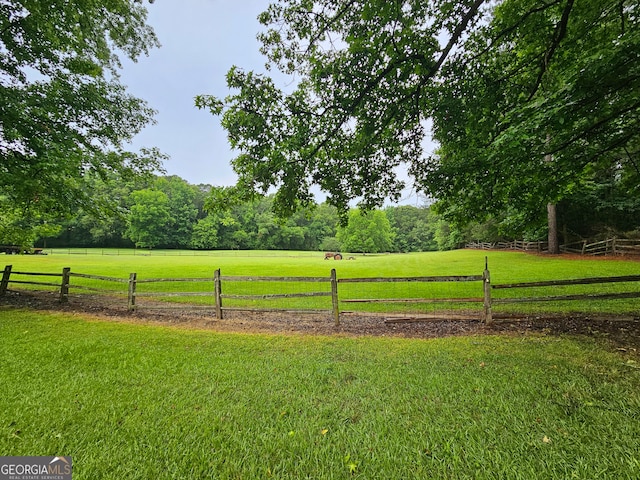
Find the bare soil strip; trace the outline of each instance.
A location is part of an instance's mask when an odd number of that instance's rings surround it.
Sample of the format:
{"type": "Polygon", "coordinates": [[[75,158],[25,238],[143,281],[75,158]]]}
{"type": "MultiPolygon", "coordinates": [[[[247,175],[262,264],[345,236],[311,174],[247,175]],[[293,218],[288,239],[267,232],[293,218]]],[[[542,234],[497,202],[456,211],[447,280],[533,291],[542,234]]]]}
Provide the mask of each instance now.
{"type": "Polygon", "coordinates": [[[559,335],[582,335],[600,338],[610,343],[611,347],[628,353],[637,354],[640,350],[640,317],[595,316],[504,316],[486,326],[477,318],[446,314],[439,318],[437,314],[426,317],[406,315],[341,313],[339,326],[335,326],[329,314],[297,314],[274,312],[225,312],[225,318],[217,321],[213,310],[189,310],[187,305],[184,310],[166,310],[141,309],[135,312],[128,312],[124,299],[87,295],[70,296],[69,303],[63,304],[59,303],[57,294],[46,292],[10,292],[0,300],[0,309],[24,308],[85,314],[100,320],[161,324],[193,329],[207,329],[224,332],[283,334],[404,337],[409,338],[435,338],[451,336],[504,334],[521,335],[534,334],[559,335]]]}

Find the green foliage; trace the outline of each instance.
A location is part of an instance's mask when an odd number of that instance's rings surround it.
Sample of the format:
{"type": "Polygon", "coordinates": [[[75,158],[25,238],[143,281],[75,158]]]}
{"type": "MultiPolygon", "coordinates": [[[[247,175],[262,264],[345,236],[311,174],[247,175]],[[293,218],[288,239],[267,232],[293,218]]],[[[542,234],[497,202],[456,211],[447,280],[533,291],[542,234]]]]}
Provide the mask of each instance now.
{"type": "Polygon", "coordinates": [[[138,153],[124,151],[122,146],[152,120],[153,111],[143,101],[128,94],[118,81],[119,53],[134,60],[159,44],[152,30],[146,23],[147,11],[140,1],[128,0],[115,0],[107,2],[71,1],[8,0],[0,3],[0,106],[0,188],[10,203],[26,220],[36,223],[38,216],[61,217],[90,202],[90,197],[82,187],[82,177],[89,172],[96,172],[102,176],[114,171],[126,177],[157,169],[163,156],[155,150],[144,150],[138,153]]]}
{"type": "Polygon", "coordinates": [[[22,211],[14,206],[6,197],[0,196],[0,230],[0,244],[5,245],[12,245],[21,247],[25,249],[30,248],[37,239],[56,235],[60,232],[61,227],[54,223],[48,223],[48,217],[43,214],[26,218],[22,215],[22,211]]]}
{"type": "Polygon", "coordinates": [[[213,249],[218,247],[218,221],[214,216],[210,215],[203,218],[199,219],[195,225],[194,224],[191,240],[190,247],[196,249],[213,249]]]}
{"type": "Polygon", "coordinates": [[[133,241],[137,247],[144,247],[151,248],[157,245],[165,243],[170,232],[167,231],[166,226],[172,221],[169,198],[163,191],[148,189],[135,191],[131,194],[130,198],[132,202],[127,220],[127,228],[125,235],[133,241]]]}
{"type": "Polygon", "coordinates": [[[352,252],[377,253],[391,251],[393,244],[394,234],[384,211],[376,210],[368,211],[364,211],[357,209],[352,209],[349,213],[348,224],[338,228],[337,238],[345,251],[352,252]]]}
{"type": "Polygon", "coordinates": [[[165,236],[160,244],[171,247],[178,248],[184,248],[190,245],[192,238],[192,232],[198,216],[199,212],[196,204],[196,200],[200,193],[197,188],[189,184],[178,176],[158,177],[154,185],[154,187],[166,194],[168,203],[169,213],[169,218],[167,222],[164,226],[165,232],[165,236]]]}
{"type": "Polygon", "coordinates": [[[579,187],[575,188],[559,205],[559,220],[567,237],[565,241],[570,242],[576,239],[621,236],[640,227],[640,161],[637,164],[632,152],[622,152],[622,156],[617,156],[610,165],[605,164],[591,166],[586,170],[579,187]]]}
{"type": "Polygon", "coordinates": [[[342,249],[342,245],[339,240],[335,237],[325,237],[320,245],[320,249],[324,251],[331,252],[340,252],[342,249]]]}
{"type": "Polygon", "coordinates": [[[331,0],[275,0],[259,19],[268,29],[259,36],[270,67],[295,76],[297,86],[290,92],[279,89],[270,77],[233,68],[226,77],[233,94],[224,99],[200,96],[195,103],[221,117],[232,145],[240,152],[233,165],[240,178],[236,189],[247,194],[277,188],[274,210],[287,214],[308,203],[312,184],[329,193],[328,200],[345,216],[351,201],[360,200],[363,207],[381,206],[385,198],[397,198],[403,185],[393,170],[405,162],[418,187],[440,202],[440,214],[460,224],[485,221],[489,216],[505,220],[509,228],[519,226],[518,237],[544,226],[546,206],[581,191],[586,170],[623,164],[638,184],[639,71],[640,34],[638,6],[635,2],[614,0],[554,1],[531,0],[403,2],[331,0]],[[429,119],[433,120],[433,135],[441,147],[435,155],[425,159],[422,145],[429,119]]]}
{"type": "MultiPolygon", "coordinates": [[[[337,208],[324,203],[300,210],[287,219],[278,218],[273,211],[274,196],[259,197],[250,202],[224,202],[229,189],[204,185],[191,185],[177,176],[161,177],[147,176],[125,179],[113,173],[102,177],[89,173],[83,177],[81,187],[92,200],[72,217],[62,223],[49,219],[47,225],[56,227],[61,233],[49,232],[46,236],[46,244],[51,247],[88,247],[95,246],[129,248],[132,244],[132,235],[139,239],[144,229],[152,229],[146,236],[155,238],[154,248],[235,249],[271,249],[340,251],[343,247],[336,236],[339,219],[337,208]],[[161,203],[153,207],[163,211],[167,209],[169,215],[140,221],[140,196],[135,193],[142,190],[154,190],[162,192],[166,196],[145,197],[145,204],[151,206],[155,200],[161,203]],[[131,230],[131,223],[137,225],[135,233],[131,230]]],[[[469,229],[465,229],[464,239],[450,233],[458,231],[429,208],[399,206],[385,208],[393,236],[390,246],[387,240],[382,241],[384,247],[375,247],[381,251],[418,251],[455,248],[462,242],[473,240],[491,240],[481,235],[468,235],[469,229]]],[[[39,217],[40,224],[45,225],[46,218],[39,217]]],[[[30,224],[26,232],[33,238],[30,224]]],[[[40,240],[38,246],[44,246],[45,240],[40,240]]]]}
{"type": "MultiPolygon", "coordinates": [[[[519,236],[546,223],[546,203],[556,203],[563,199],[589,196],[588,182],[592,180],[592,171],[628,171],[638,182],[638,112],[637,93],[639,89],[638,53],[640,45],[637,4],[613,0],[599,0],[548,2],[524,2],[520,0],[504,0],[499,3],[489,21],[470,34],[469,39],[442,71],[443,81],[438,93],[438,105],[434,112],[434,135],[441,147],[420,172],[419,182],[441,201],[441,213],[456,221],[466,223],[470,219],[483,220],[490,214],[505,217],[512,227],[520,223],[519,236]]],[[[627,199],[633,198],[633,192],[624,192],[627,199]]],[[[580,215],[589,215],[586,207],[580,215]]]]}
{"type": "Polygon", "coordinates": [[[420,208],[412,206],[400,206],[396,207],[388,207],[384,210],[394,233],[394,240],[393,245],[395,251],[405,252],[437,250],[438,248],[433,234],[434,229],[431,223],[435,220],[434,215],[430,208],[420,208]]]}

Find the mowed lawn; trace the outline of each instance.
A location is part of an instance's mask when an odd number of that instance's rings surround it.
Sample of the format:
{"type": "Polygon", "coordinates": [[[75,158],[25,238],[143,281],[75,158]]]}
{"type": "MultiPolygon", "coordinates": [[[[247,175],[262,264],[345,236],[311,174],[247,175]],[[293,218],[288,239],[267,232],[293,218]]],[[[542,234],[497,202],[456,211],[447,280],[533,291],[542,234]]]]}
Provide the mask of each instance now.
{"type": "Polygon", "coordinates": [[[323,252],[243,251],[199,252],[179,251],[138,251],[135,256],[133,250],[79,249],[75,250],[55,250],[53,255],[0,255],[0,268],[8,264],[13,265],[14,270],[60,272],[63,267],[71,267],[73,272],[108,275],[125,278],[133,271],[143,278],[192,277],[212,277],[214,270],[220,268],[223,275],[323,276],[329,276],[331,268],[335,268],[339,278],[363,277],[450,275],[482,275],[487,257],[493,283],[501,283],[543,280],[553,278],[576,278],[594,276],[627,275],[640,274],[640,262],[616,259],[605,259],[589,257],[582,259],[568,259],[562,256],[534,255],[520,252],[461,250],[442,252],[426,252],[402,254],[354,255],[355,260],[324,260],[323,252]]]}
{"type": "Polygon", "coordinates": [[[636,357],[608,350],[596,340],[542,336],[486,336],[424,340],[227,334],[99,320],[88,317],[1,308],[0,313],[0,452],[4,455],[72,455],[75,479],[313,478],[584,479],[640,479],[640,373],[636,357]]]}
{"type": "MultiPolygon", "coordinates": [[[[0,255],[0,267],[11,263],[14,271],[60,273],[64,267],[70,267],[72,272],[116,277],[126,280],[133,271],[139,280],[155,278],[212,278],[215,270],[220,269],[223,276],[329,277],[331,269],[336,268],[338,279],[361,277],[407,277],[461,275],[482,275],[487,260],[493,285],[549,280],[636,275],[640,275],[640,261],[600,258],[569,259],[562,256],[534,255],[520,252],[460,250],[456,251],[381,255],[353,255],[354,260],[325,260],[322,252],[223,251],[219,252],[139,251],[134,256],[132,250],[77,249],[75,254],[57,253],[46,255],[20,256],[0,255]]],[[[379,283],[341,284],[338,291],[341,299],[381,298],[439,298],[475,298],[483,296],[481,282],[414,283],[379,283]]],[[[583,313],[636,315],[640,310],[640,298],[610,301],[550,302],[496,304],[493,311],[497,315],[504,313],[583,313]]],[[[640,281],[586,286],[545,287],[534,289],[494,289],[491,294],[496,301],[509,297],[526,296],[538,297],[583,294],[616,294],[640,291],[640,281]]],[[[254,282],[252,286],[226,284],[222,290],[228,294],[288,293],[306,289],[317,290],[318,284],[267,285],[254,282]]],[[[187,291],[197,285],[184,283],[146,284],[143,289],[161,291],[187,291]]],[[[388,304],[343,303],[341,309],[354,310],[390,311],[388,304]]],[[[288,306],[292,308],[331,308],[329,299],[318,299],[313,306],[308,298],[288,306]]],[[[437,306],[405,304],[406,311],[429,311],[439,308],[455,308],[455,304],[437,306]]],[[[72,283],[105,288],[105,283],[73,277],[72,283]]],[[[213,297],[192,297],[173,301],[212,303],[213,297]]],[[[126,284],[110,283],[107,287],[126,295],[126,284]]],[[[197,288],[208,292],[213,290],[213,285],[200,283],[197,288]]],[[[481,309],[481,305],[458,305],[458,307],[481,309]]],[[[72,294],[87,292],[72,288],[72,294]]],[[[328,283],[320,287],[329,290],[328,283]]],[[[23,276],[21,280],[34,280],[23,276]]],[[[397,302],[393,308],[400,308],[397,302]]]]}
{"type": "MultiPolygon", "coordinates": [[[[516,336],[475,336],[432,340],[228,334],[110,321],[83,315],[26,311],[0,306],[0,455],[72,455],[75,479],[311,478],[590,479],[640,479],[640,367],[636,351],[618,352],[596,339],[538,335],[516,336]]],[[[572,260],[510,252],[457,251],[398,255],[356,256],[356,260],[324,261],[322,253],[263,252],[168,255],[109,255],[89,250],[83,255],[0,256],[17,271],[58,272],[68,265],[74,272],[125,277],[135,271],[139,278],[210,277],[217,267],[226,275],[327,276],[333,267],[340,277],[450,275],[479,275],[487,255],[493,283],[640,274],[640,263],[617,260],[572,260]]],[[[611,301],[613,312],[636,308],[635,303],[611,301]]]]}

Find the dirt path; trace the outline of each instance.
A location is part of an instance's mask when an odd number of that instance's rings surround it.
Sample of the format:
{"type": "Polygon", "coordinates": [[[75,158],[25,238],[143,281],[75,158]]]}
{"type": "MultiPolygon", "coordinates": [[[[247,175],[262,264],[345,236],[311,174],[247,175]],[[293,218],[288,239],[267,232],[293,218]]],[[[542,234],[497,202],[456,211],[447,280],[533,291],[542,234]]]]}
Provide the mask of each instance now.
{"type": "Polygon", "coordinates": [[[225,319],[216,320],[213,311],[165,310],[142,309],[136,312],[128,312],[122,298],[109,298],[83,295],[71,296],[67,304],[59,304],[57,295],[44,292],[7,293],[0,301],[0,308],[24,308],[81,313],[103,320],[170,325],[182,328],[205,329],[228,332],[360,336],[379,336],[417,338],[433,338],[450,336],[503,334],[524,335],[532,333],[554,335],[583,335],[600,338],[609,342],[612,348],[635,354],[640,353],[640,318],[603,316],[596,317],[580,316],[533,316],[499,319],[487,326],[477,319],[448,318],[410,319],[388,315],[374,315],[343,313],[340,317],[340,325],[336,326],[328,314],[290,314],[278,312],[249,313],[245,312],[225,312],[225,319]]]}

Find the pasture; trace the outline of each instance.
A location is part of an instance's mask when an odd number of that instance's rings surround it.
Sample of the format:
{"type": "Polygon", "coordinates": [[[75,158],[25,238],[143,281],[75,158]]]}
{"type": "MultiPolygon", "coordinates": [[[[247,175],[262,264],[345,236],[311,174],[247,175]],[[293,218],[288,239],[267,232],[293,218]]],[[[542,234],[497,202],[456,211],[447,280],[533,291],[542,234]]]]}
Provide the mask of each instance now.
{"type": "Polygon", "coordinates": [[[13,264],[15,269],[58,272],[64,267],[71,266],[74,271],[123,277],[134,271],[143,276],[156,277],[212,276],[215,269],[219,267],[224,275],[326,276],[331,268],[335,268],[340,277],[363,277],[482,274],[487,256],[493,282],[511,282],[544,280],[552,278],[567,278],[635,274],[640,273],[640,262],[619,259],[586,257],[579,259],[556,256],[533,255],[520,252],[467,250],[398,254],[354,255],[356,260],[324,260],[323,252],[265,251],[187,251],[91,249],[60,249],[47,256],[0,255],[0,264],[13,264]]]}
{"type": "MultiPolygon", "coordinates": [[[[126,279],[132,271],[137,273],[139,280],[154,278],[212,278],[214,270],[219,268],[223,276],[229,276],[328,277],[331,269],[336,268],[338,279],[365,277],[408,277],[482,274],[487,258],[492,285],[551,280],[632,275],[640,275],[640,262],[618,259],[549,257],[518,252],[465,250],[384,255],[355,255],[355,260],[325,260],[322,252],[225,251],[217,252],[96,250],[79,249],[56,251],[46,256],[0,256],[17,271],[59,272],[66,266],[79,273],[111,276],[126,279]]],[[[640,291],[640,281],[605,285],[549,286],[532,289],[493,290],[492,296],[496,301],[495,314],[612,314],[636,316],[640,310],[640,302],[637,298],[608,301],[593,299],[576,302],[563,301],[528,303],[497,303],[501,300],[522,295],[541,296],[576,294],[615,294],[640,291]]],[[[340,284],[339,293],[341,300],[364,298],[469,298],[482,296],[482,283],[414,283],[340,284]]],[[[481,305],[461,304],[457,305],[375,304],[345,303],[339,309],[381,312],[399,311],[412,312],[451,312],[457,309],[481,309],[481,305]]],[[[280,284],[277,292],[265,290],[274,286],[254,282],[250,284],[225,285],[224,291],[246,295],[261,295],[265,293],[286,293],[309,289],[318,289],[317,285],[280,284]]],[[[279,308],[330,308],[330,300],[305,298],[296,300],[285,300],[269,305],[279,308]]],[[[193,285],[175,284],[149,285],[146,289],[175,292],[193,285]]],[[[212,304],[213,298],[182,298],[173,296],[166,301],[212,304]]],[[[201,284],[199,288],[204,291],[212,291],[211,285],[201,284]]],[[[244,306],[246,302],[234,305],[244,306]]]]}
{"type": "Polygon", "coordinates": [[[229,334],[97,320],[85,315],[35,312],[2,308],[0,312],[0,385],[0,450],[3,455],[72,455],[75,479],[312,478],[538,479],[565,478],[634,479],[640,477],[640,376],[636,356],[607,351],[596,339],[545,336],[477,336],[427,340],[229,334]]]}

